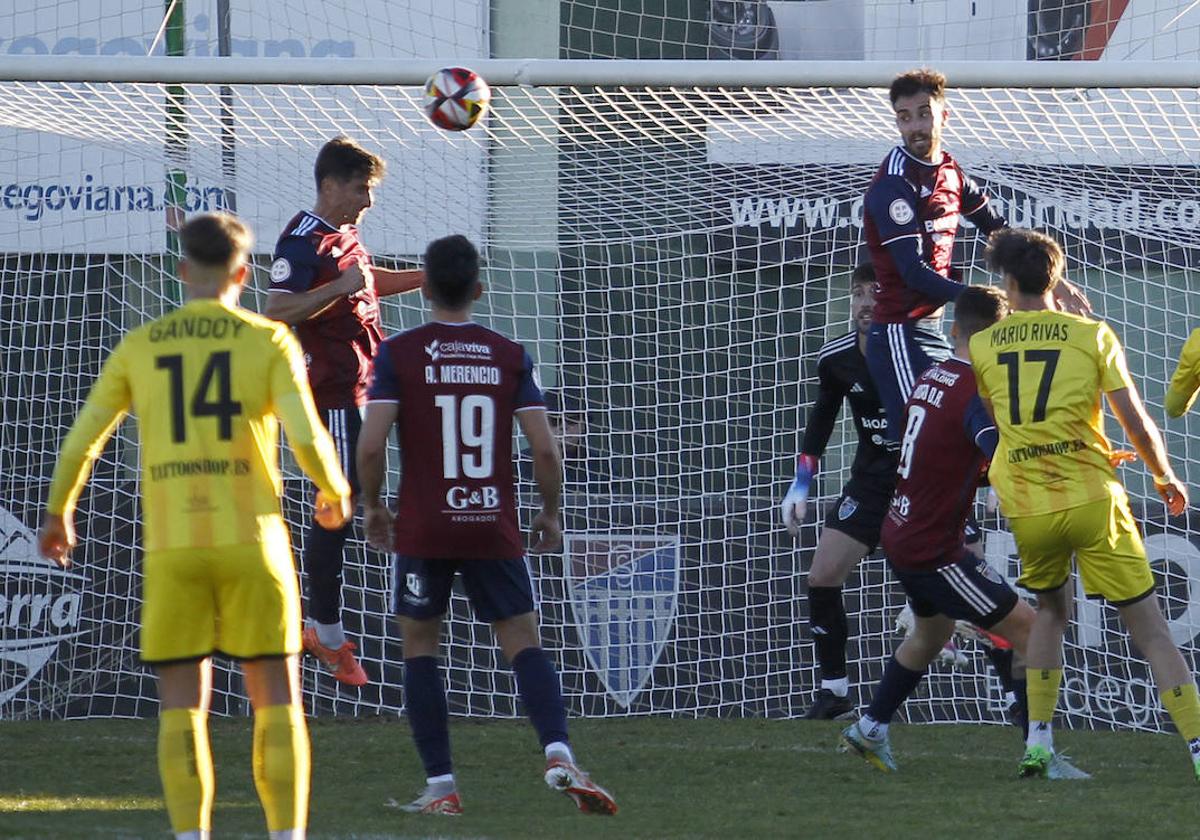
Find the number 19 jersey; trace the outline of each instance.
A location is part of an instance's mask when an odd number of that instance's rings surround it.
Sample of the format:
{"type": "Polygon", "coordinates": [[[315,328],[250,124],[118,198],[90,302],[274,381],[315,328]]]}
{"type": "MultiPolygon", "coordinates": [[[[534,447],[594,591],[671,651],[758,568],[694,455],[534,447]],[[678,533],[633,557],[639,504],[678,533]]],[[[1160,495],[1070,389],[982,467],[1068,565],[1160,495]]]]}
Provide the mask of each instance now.
{"type": "Polygon", "coordinates": [[[1038,515],[1078,507],[1124,491],[1109,461],[1112,448],[1105,434],[1100,394],[1133,387],[1122,346],[1112,329],[1105,323],[1060,311],[1016,311],[970,338],[970,351],[980,393],[992,406],[1000,440],[988,476],[1008,517],[1038,515]]]}
{"type": "Polygon", "coordinates": [[[407,557],[434,559],[518,559],[524,556],[524,541],[516,518],[512,447],[514,412],[545,407],[530,356],[520,344],[477,324],[432,322],[386,339],[376,354],[368,402],[397,402],[401,476],[395,535],[396,552],[407,557]]]}

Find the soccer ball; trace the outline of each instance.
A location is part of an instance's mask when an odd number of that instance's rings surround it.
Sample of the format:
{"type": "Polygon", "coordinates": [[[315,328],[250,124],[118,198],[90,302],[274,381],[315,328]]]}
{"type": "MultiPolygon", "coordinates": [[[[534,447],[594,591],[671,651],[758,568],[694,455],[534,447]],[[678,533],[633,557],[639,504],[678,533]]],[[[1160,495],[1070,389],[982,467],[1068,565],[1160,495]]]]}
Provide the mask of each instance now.
{"type": "Polygon", "coordinates": [[[487,110],[491,97],[489,85],[476,73],[466,68],[452,67],[439,70],[428,79],[425,86],[424,110],[430,121],[439,128],[454,131],[462,131],[474,126],[487,110]]]}

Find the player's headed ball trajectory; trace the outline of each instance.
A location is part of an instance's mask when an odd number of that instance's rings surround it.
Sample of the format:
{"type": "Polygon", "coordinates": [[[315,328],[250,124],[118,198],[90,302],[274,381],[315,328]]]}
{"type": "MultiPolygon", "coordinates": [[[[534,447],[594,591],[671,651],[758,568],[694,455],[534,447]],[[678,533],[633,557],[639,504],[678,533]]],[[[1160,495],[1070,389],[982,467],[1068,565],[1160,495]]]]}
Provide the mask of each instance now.
{"type": "Polygon", "coordinates": [[[470,69],[459,67],[451,67],[438,70],[426,81],[423,108],[430,121],[439,128],[454,131],[462,131],[470,128],[478,122],[487,111],[491,96],[490,89],[486,81],[470,69]]]}

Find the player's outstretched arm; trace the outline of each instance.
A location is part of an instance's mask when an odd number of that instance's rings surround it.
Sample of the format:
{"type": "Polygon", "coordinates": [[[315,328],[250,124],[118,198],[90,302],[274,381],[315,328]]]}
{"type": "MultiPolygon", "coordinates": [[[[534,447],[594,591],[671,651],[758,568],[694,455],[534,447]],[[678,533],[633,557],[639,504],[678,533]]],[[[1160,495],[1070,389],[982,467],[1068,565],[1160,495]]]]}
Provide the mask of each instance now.
{"type": "Polygon", "coordinates": [[[378,550],[389,554],[393,548],[393,530],[394,516],[382,500],[387,440],[390,431],[395,424],[399,413],[399,403],[375,401],[369,403],[359,436],[356,453],[356,459],[361,497],[364,508],[364,527],[368,543],[378,550]]]}
{"type": "Polygon", "coordinates": [[[516,412],[516,417],[522,432],[529,444],[529,451],[532,457],[534,477],[542,500],[542,508],[531,522],[530,529],[535,539],[534,552],[550,551],[558,547],[561,542],[561,525],[559,521],[562,474],[560,454],[545,411],[535,408],[516,412]]]}
{"type": "Polygon", "coordinates": [[[420,288],[424,281],[424,271],[419,269],[393,270],[372,266],[377,296],[383,297],[416,290],[420,288]]]}
{"type": "Polygon", "coordinates": [[[38,536],[39,550],[42,556],[65,568],[70,565],[69,553],[75,545],[73,518],[78,499],[94,464],[114,430],[129,409],[131,396],[122,345],[110,357],[62,445],[52,478],[46,513],[38,536]]]}
{"type": "Polygon", "coordinates": [[[271,367],[270,382],[272,404],[286,431],[288,442],[301,469],[311,478],[318,489],[318,523],[329,529],[341,528],[352,514],[351,489],[340,466],[333,441],[318,415],[307,380],[305,365],[298,341],[289,331],[281,327],[275,331],[274,340],[277,356],[271,367]]]}
{"type": "Polygon", "coordinates": [[[1176,369],[1172,376],[1164,401],[1166,410],[1170,417],[1180,417],[1192,406],[1200,389],[1200,327],[1192,332],[1185,343],[1176,369]]]}
{"type": "Polygon", "coordinates": [[[1135,387],[1128,387],[1106,393],[1109,403],[1132,444],[1153,475],[1155,487],[1164,500],[1171,516],[1178,516],[1186,510],[1188,503],[1187,489],[1174,474],[1170,466],[1164,441],[1157,427],[1146,411],[1135,387]]]}

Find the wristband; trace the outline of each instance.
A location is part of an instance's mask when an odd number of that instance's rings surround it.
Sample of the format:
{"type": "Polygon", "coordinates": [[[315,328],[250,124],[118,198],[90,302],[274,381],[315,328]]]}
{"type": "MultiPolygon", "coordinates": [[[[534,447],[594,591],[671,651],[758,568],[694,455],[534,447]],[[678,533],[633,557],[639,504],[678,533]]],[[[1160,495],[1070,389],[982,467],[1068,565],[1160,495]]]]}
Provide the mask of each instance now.
{"type": "Polygon", "coordinates": [[[1153,480],[1156,486],[1163,487],[1170,485],[1177,480],[1172,471],[1168,470],[1161,476],[1153,476],[1153,480]]]}

